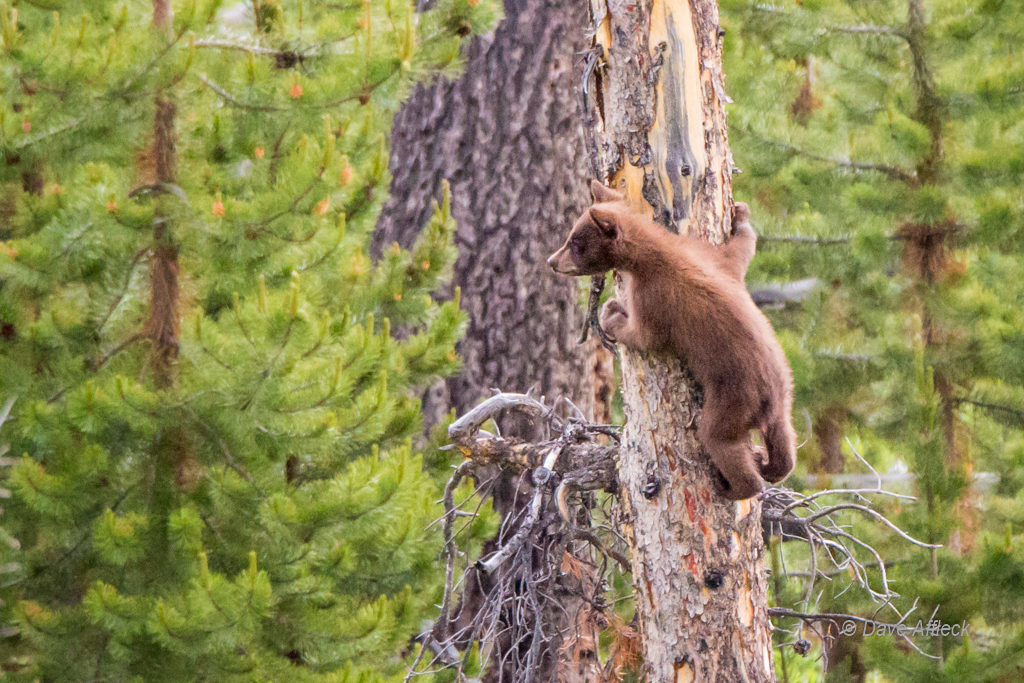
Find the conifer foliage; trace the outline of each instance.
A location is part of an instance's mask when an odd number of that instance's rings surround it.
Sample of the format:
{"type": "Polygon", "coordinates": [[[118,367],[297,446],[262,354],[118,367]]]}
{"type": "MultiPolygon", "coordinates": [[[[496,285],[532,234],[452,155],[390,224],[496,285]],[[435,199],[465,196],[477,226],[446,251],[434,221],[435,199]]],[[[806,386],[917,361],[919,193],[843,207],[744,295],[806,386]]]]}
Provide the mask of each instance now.
{"type": "Polygon", "coordinates": [[[11,494],[2,511],[0,665],[13,680],[313,680],[368,681],[402,672],[402,656],[436,592],[435,540],[426,530],[438,492],[406,438],[418,428],[419,408],[408,389],[456,370],[455,344],[464,323],[457,302],[432,299],[455,259],[447,196],[411,250],[391,249],[375,264],[363,252],[388,183],[386,137],[394,109],[416,79],[454,66],[461,40],[493,22],[493,7],[478,0],[442,0],[422,15],[404,0],[263,0],[223,6],[216,0],[57,1],[0,3],[3,61],[0,79],[0,401],[14,400],[0,442],[10,446],[2,475],[11,494]]]}
{"type": "MultiPolygon", "coordinates": [[[[808,470],[826,474],[861,470],[850,445],[882,471],[904,462],[915,476],[919,504],[891,509],[914,535],[945,546],[934,553],[893,549],[891,575],[908,606],[918,597],[921,612],[945,623],[973,622],[972,638],[933,638],[925,647],[938,661],[897,651],[889,640],[873,638],[859,655],[860,676],[873,669],[887,681],[997,681],[1017,678],[1024,650],[1019,591],[1021,571],[1021,502],[1024,395],[1021,324],[1024,211],[1020,190],[1024,175],[1024,18],[1020,4],[998,0],[902,0],[867,3],[851,0],[811,0],[765,4],[726,0],[722,3],[728,29],[726,67],[734,100],[729,119],[738,166],[737,197],[751,202],[762,240],[750,279],[791,280],[816,277],[820,286],[798,309],[778,313],[797,384],[797,410],[806,409],[814,433],[801,457],[808,470]],[[970,476],[977,471],[995,472],[999,478],[987,500],[970,476]]],[[[821,611],[863,610],[838,582],[823,592],[821,611]]],[[[832,680],[849,680],[836,668],[832,680]]]]}

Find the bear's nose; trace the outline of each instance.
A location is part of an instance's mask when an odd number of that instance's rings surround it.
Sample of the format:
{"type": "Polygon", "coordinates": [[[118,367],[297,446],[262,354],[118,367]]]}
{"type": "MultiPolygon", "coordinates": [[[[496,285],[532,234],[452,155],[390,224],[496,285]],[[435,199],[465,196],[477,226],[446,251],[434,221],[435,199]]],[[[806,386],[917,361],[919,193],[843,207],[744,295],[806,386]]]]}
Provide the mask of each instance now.
{"type": "Polygon", "coordinates": [[[558,251],[550,256],[547,260],[547,264],[553,269],[556,267],[558,251]]]}

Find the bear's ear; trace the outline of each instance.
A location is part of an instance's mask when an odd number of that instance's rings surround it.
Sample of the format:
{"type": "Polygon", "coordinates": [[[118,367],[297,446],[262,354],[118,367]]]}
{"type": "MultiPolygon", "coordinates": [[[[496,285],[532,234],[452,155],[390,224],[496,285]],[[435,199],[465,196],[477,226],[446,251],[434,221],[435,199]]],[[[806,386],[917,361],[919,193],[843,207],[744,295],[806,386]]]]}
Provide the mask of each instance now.
{"type": "Polygon", "coordinates": [[[750,219],[750,211],[749,207],[745,202],[734,202],[733,213],[733,223],[741,223],[750,219]]]}
{"type": "Polygon", "coordinates": [[[619,231],[618,226],[618,218],[614,212],[596,207],[591,207],[589,213],[592,220],[606,238],[611,239],[615,239],[618,235],[619,231]]]}
{"type": "Polygon", "coordinates": [[[624,195],[604,185],[597,180],[592,180],[591,185],[591,189],[596,203],[620,201],[624,199],[624,195]]]}

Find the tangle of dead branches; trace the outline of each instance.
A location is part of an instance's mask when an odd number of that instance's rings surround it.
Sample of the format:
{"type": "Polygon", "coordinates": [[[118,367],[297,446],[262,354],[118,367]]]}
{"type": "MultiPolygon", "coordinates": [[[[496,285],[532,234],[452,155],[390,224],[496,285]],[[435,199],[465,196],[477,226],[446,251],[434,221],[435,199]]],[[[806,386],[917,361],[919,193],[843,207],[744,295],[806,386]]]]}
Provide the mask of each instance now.
{"type": "MultiPolygon", "coordinates": [[[[627,545],[616,529],[618,427],[590,423],[567,398],[550,406],[528,394],[498,393],[450,425],[448,448],[464,456],[445,489],[442,523],[446,572],[441,611],[432,628],[421,636],[423,646],[406,679],[443,668],[455,668],[458,681],[469,681],[465,669],[476,644],[484,666],[483,681],[518,683],[565,680],[599,683],[620,681],[624,669],[638,665],[639,634],[615,612],[614,575],[631,580],[627,545]],[[455,491],[467,476],[476,482],[477,510],[492,489],[489,484],[499,477],[519,477],[518,499],[496,538],[485,544],[482,556],[472,560],[458,550],[456,520],[475,515],[465,510],[472,498],[456,506],[455,491]],[[525,442],[484,431],[480,427],[506,409],[525,413],[544,429],[542,441],[525,442]],[[598,640],[601,631],[611,634],[611,648],[599,653],[598,640]]],[[[873,488],[829,490],[803,494],[784,488],[767,488],[762,494],[762,525],[765,536],[805,544],[808,550],[798,558],[801,571],[788,571],[782,542],[778,544],[782,576],[806,584],[801,609],[769,608],[776,630],[793,636],[785,645],[804,655],[810,650],[805,628],[821,640],[823,657],[849,622],[895,631],[917,607],[901,612],[893,602],[898,597],[885,570],[889,564],[875,548],[851,532],[854,515],[886,528],[908,543],[924,548],[936,547],[912,538],[871,504],[877,496],[909,501],[913,498],[883,490],[880,477],[873,488]],[[857,587],[875,602],[878,609],[870,616],[815,612],[817,586],[836,577],[850,577],[846,590],[857,587]]],[[[897,634],[921,654],[911,635],[897,634]]]]}

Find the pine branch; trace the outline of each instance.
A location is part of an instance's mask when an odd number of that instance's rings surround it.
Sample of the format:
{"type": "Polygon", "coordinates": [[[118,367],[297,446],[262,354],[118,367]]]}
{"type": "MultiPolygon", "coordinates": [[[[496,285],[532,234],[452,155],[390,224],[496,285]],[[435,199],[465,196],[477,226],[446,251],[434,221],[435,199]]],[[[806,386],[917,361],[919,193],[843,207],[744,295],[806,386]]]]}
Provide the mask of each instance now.
{"type": "Polygon", "coordinates": [[[224,362],[205,346],[200,339],[200,344],[202,352],[210,357],[219,365],[226,370],[230,371],[232,370],[231,366],[224,362]]]}
{"type": "Polygon", "coordinates": [[[297,314],[293,312],[290,317],[280,346],[268,365],[260,374],[260,378],[256,386],[249,397],[238,409],[243,412],[249,408],[255,399],[263,385],[271,375],[276,366],[278,361],[289,343],[297,314]]]}
{"type": "Polygon", "coordinates": [[[218,444],[229,466],[233,469],[250,484],[254,483],[253,477],[245,468],[236,462],[229,449],[225,441],[221,438],[213,427],[207,424],[199,418],[191,408],[186,407],[185,409],[197,424],[208,433],[211,438],[218,444]]]}
{"type": "Polygon", "coordinates": [[[400,63],[396,63],[394,67],[377,81],[373,83],[365,83],[359,92],[341,98],[321,105],[314,105],[323,108],[333,108],[345,103],[357,100],[364,104],[369,100],[370,95],[391,78],[400,72],[401,68],[400,63]]]}
{"type": "Polygon", "coordinates": [[[953,402],[959,404],[963,403],[987,409],[992,411],[1008,413],[1024,420],[1024,411],[1014,407],[1006,405],[995,404],[966,398],[952,398],[953,402]]]}
{"type": "Polygon", "coordinates": [[[810,244],[828,246],[842,244],[847,244],[852,241],[852,237],[847,236],[843,237],[832,237],[789,235],[758,235],[758,240],[764,242],[795,243],[810,244]]]}
{"type": "Polygon", "coordinates": [[[19,141],[11,146],[11,150],[21,150],[55,136],[73,130],[83,124],[87,118],[83,116],[71,120],[63,124],[51,128],[36,135],[30,136],[19,141]]]}
{"type": "MultiPolygon", "coordinates": [[[[825,26],[818,29],[818,33],[831,32],[853,34],[863,34],[906,38],[905,29],[900,26],[865,24],[858,25],[835,25],[825,26]]],[[[752,10],[779,16],[793,16],[797,12],[790,11],[783,7],[762,3],[749,5],[752,10]]]]}
{"type": "Polygon", "coordinates": [[[764,143],[806,158],[856,170],[875,171],[886,175],[891,178],[916,186],[917,182],[916,172],[908,172],[898,167],[885,164],[868,162],[860,162],[823,156],[802,149],[794,145],[778,140],[763,137],[754,131],[748,126],[736,126],[740,130],[749,134],[764,143]]]}
{"type": "Polygon", "coordinates": [[[904,28],[885,25],[861,24],[862,25],[840,26],[829,26],[824,28],[825,31],[849,34],[863,34],[896,37],[906,39],[904,28]]]}
{"type": "MultiPolygon", "coordinates": [[[[758,235],[759,242],[795,243],[828,246],[843,244],[848,244],[853,241],[853,236],[833,237],[790,235],[758,235]]],[[[930,234],[937,235],[951,234],[964,231],[971,227],[967,224],[953,223],[945,227],[936,229],[930,234]]],[[[896,232],[885,236],[891,240],[905,240],[909,238],[905,233],[896,232]]]]}
{"type": "Polygon", "coordinates": [[[309,53],[302,53],[290,51],[285,51],[254,45],[249,45],[241,43],[235,43],[223,40],[205,39],[196,41],[192,44],[196,47],[240,51],[256,54],[275,56],[288,54],[297,56],[300,58],[305,58],[312,55],[309,53]]]}
{"type": "Polygon", "coordinates": [[[116,355],[135,342],[147,337],[147,336],[140,332],[132,335],[109,350],[98,359],[94,359],[91,365],[91,369],[95,373],[111,358],[116,355]]]}
{"type": "MultiPolygon", "coordinates": [[[[331,109],[352,101],[358,100],[363,103],[368,100],[372,93],[400,71],[400,66],[396,66],[375,82],[365,84],[355,93],[325,103],[301,105],[308,108],[325,109],[331,109]]],[[[200,74],[200,80],[231,106],[254,111],[274,112],[286,110],[285,108],[274,105],[266,105],[254,104],[243,101],[212,81],[206,74],[200,74]]]]}
{"type": "Polygon", "coordinates": [[[208,87],[229,104],[236,107],[249,110],[269,112],[274,111],[281,111],[281,108],[273,105],[258,105],[245,102],[236,97],[212,81],[204,74],[200,74],[199,79],[208,87]]]}
{"type": "Polygon", "coordinates": [[[97,336],[100,336],[105,326],[119,305],[127,294],[137,266],[144,256],[151,254],[151,250],[147,247],[138,252],[129,265],[129,269],[125,279],[124,285],[111,303],[106,313],[97,326],[96,331],[97,336]]]}
{"type": "MultiPolygon", "coordinates": [[[[149,72],[153,70],[168,53],[175,48],[180,41],[190,29],[188,22],[183,22],[179,28],[173,35],[161,51],[157,54],[138,72],[134,76],[123,83],[120,88],[110,93],[110,98],[122,98],[129,99],[136,82],[142,80],[149,72]]],[[[135,94],[142,96],[152,94],[139,91],[135,94]]]]}
{"type": "Polygon", "coordinates": [[[835,351],[822,350],[814,353],[814,357],[836,360],[840,360],[849,362],[860,363],[871,361],[875,357],[867,354],[860,354],[846,353],[835,351]]]}
{"type": "Polygon", "coordinates": [[[292,201],[287,208],[260,221],[246,224],[247,229],[247,238],[253,239],[261,235],[269,228],[272,223],[285,216],[290,215],[295,213],[298,206],[322,180],[327,167],[321,166],[317,175],[292,201]]]}
{"type": "MultiPolygon", "coordinates": [[[[68,549],[58,558],[49,564],[35,567],[31,574],[31,578],[38,578],[61,564],[77,551],[86,541],[92,537],[94,525],[90,524],[85,524],[86,531],[81,537],[72,547],[68,549]]],[[[111,511],[116,512],[132,490],[136,488],[139,484],[134,484],[125,488],[114,502],[108,509],[111,511]]],[[[11,582],[1,585],[0,588],[4,588],[24,581],[29,576],[24,576],[11,582]]]]}

